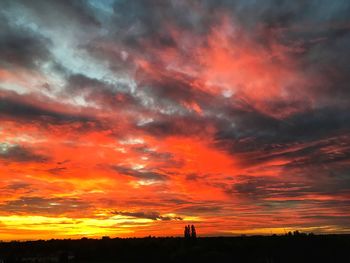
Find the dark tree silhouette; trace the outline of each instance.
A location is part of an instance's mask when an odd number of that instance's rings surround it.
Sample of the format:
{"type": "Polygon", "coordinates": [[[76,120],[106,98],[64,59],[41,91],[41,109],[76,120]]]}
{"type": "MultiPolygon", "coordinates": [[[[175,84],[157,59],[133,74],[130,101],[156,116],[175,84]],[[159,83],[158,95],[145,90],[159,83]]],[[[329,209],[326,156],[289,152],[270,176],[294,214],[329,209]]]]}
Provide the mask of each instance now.
{"type": "Polygon", "coordinates": [[[194,225],[191,225],[191,237],[192,239],[196,239],[197,235],[196,234],[196,230],[194,225]]]}
{"type": "Polygon", "coordinates": [[[185,238],[188,239],[191,237],[190,232],[190,226],[188,225],[189,226],[185,226],[184,235],[185,238]]]}
{"type": "MultiPolygon", "coordinates": [[[[350,235],[315,235],[311,236],[302,234],[297,237],[292,235],[260,236],[214,237],[203,237],[195,239],[191,238],[186,239],[174,237],[160,238],[149,237],[141,238],[121,238],[99,239],[83,238],[79,240],[56,240],[58,239],[20,242],[15,241],[9,242],[0,242],[0,263],[43,263],[47,262],[68,263],[76,263],[87,262],[91,263],[112,262],[125,262],[134,263],[141,262],[145,263],[150,262],[192,262],[249,262],[253,263],[272,262],[294,263],[327,262],[341,263],[350,261],[349,245],[350,241],[350,235]]],[[[193,229],[186,225],[186,236],[193,229]]]]}

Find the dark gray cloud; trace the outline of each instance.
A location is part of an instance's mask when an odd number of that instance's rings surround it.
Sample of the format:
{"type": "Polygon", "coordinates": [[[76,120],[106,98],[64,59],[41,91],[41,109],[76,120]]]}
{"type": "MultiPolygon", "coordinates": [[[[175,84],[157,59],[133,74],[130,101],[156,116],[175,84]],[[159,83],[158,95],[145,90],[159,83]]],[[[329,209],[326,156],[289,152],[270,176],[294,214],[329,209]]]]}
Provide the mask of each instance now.
{"type": "Polygon", "coordinates": [[[80,74],[73,74],[75,75],[70,75],[68,79],[64,96],[69,97],[76,95],[84,97],[87,102],[91,102],[98,105],[106,110],[122,110],[126,108],[130,111],[139,109],[140,105],[139,101],[133,96],[129,92],[129,88],[125,86],[120,83],[116,84],[107,83],[97,79],[90,78],[84,75],[80,74]]]}
{"type": "Polygon", "coordinates": [[[319,225],[333,224],[340,225],[338,226],[348,227],[350,223],[350,218],[347,212],[350,207],[350,202],[346,198],[338,200],[333,200],[313,201],[305,202],[305,205],[310,209],[305,209],[303,215],[301,216],[307,220],[313,221],[311,220],[318,221],[319,225]]]}
{"type": "Polygon", "coordinates": [[[216,135],[216,144],[218,147],[226,150],[234,155],[242,155],[242,160],[248,164],[253,164],[262,163],[271,160],[285,158],[296,164],[310,164],[325,163],[341,161],[349,157],[348,133],[350,129],[350,116],[344,108],[330,107],[325,108],[303,111],[282,119],[277,119],[266,115],[254,109],[236,110],[237,109],[227,110],[228,119],[218,122],[218,129],[216,135]],[[230,125],[231,121],[234,125],[230,125]]]}
{"type": "MultiPolygon", "coordinates": [[[[176,211],[180,211],[178,212],[189,215],[208,214],[213,214],[213,213],[217,214],[221,212],[222,210],[222,206],[216,205],[207,204],[204,204],[200,205],[192,205],[181,208],[176,211]]],[[[209,201],[208,203],[210,203],[209,201]]]]}
{"type": "Polygon", "coordinates": [[[196,117],[192,116],[164,116],[152,122],[146,124],[141,127],[142,130],[146,132],[155,136],[163,137],[172,136],[188,136],[195,135],[199,136],[205,134],[212,127],[212,123],[210,123],[209,119],[196,117]]]}
{"type": "Polygon", "coordinates": [[[138,146],[140,147],[133,147],[133,149],[134,151],[139,153],[150,157],[159,160],[169,161],[170,160],[173,158],[173,154],[169,152],[161,152],[154,150],[150,147],[142,146],[138,146]]]}
{"type": "MultiPolygon", "coordinates": [[[[30,103],[19,99],[15,99],[10,97],[6,97],[0,96],[0,117],[3,119],[12,119],[20,121],[29,121],[27,122],[36,121],[41,121],[45,123],[57,124],[64,123],[76,122],[87,123],[91,122],[96,124],[98,122],[95,118],[77,114],[73,114],[65,113],[45,108],[45,107],[38,106],[33,102],[30,103]]],[[[40,104],[38,100],[38,104],[40,104]]],[[[20,98],[19,96],[16,97],[20,98]]]]}
{"type": "Polygon", "coordinates": [[[54,28],[60,27],[64,27],[65,25],[69,25],[73,26],[77,24],[83,27],[87,26],[91,26],[98,27],[99,23],[95,16],[93,11],[87,1],[75,0],[64,0],[60,1],[50,0],[39,0],[17,1],[5,0],[1,2],[5,8],[12,11],[15,10],[20,10],[22,15],[28,13],[33,15],[37,21],[47,25],[54,28]]]}
{"type": "Polygon", "coordinates": [[[0,62],[0,66],[11,68],[12,67],[24,67],[28,69],[34,69],[38,67],[41,62],[47,61],[50,57],[50,53],[49,49],[50,45],[50,40],[34,32],[29,29],[24,29],[20,27],[12,25],[9,25],[9,21],[4,17],[0,15],[0,50],[1,54],[0,62]]]}
{"type": "Polygon", "coordinates": [[[260,176],[239,176],[235,178],[235,182],[231,185],[228,184],[220,185],[227,194],[240,196],[244,198],[250,198],[262,201],[272,199],[274,198],[283,202],[297,199],[303,202],[303,198],[306,196],[326,196],[324,197],[339,195],[338,197],[341,201],[343,199],[342,195],[349,193],[350,180],[346,175],[349,170],[325,170],[321,171],[320,169],[314,168],[303,172],[296,170],[294,172],[286,171],[286,174],[282,177],[260,176]]]}
{"type": "Polygon", "coordinates": [[[1,211],[14,214],[21,214],[25,213],[36,214],[61,214],[89,208],[91,205],[87,203],[77,199],[71,198],[48,198],[36,196],[30,197],[24,196],[14,200],[10,200],[0,204],[1,211]]]}
{"type": "MultiPolygon", "coordinates": [[[[177,45],[177,41],[173,37],[168,29],[169,24],[176,27],[182,31],[186,30],[197,35],[205,34],[210,30],[212,26],[220,22],[223,14],[228,15],[235,23],[239,23],[245,27],[247,31],[256,34],[256,29],[263,27],[268,29],[273,28],[286,28],[290,29],[301,28],[305,30],[307,26],[319,26],[328,25],[332,23],[344,23],[348,22],[348,13],[350,9],[349,2],[340,0],[330,2],[325,0],[319,1],[315,0],[307,1],[269,0],[262,2],[257,1],[229,0],[222,0],[216,1],[210,0],[198,1],[161,1],[157,0],[143,1],[131,0],[133,1],[116,1],[113,7],[114,14],[112,15],[114,27],[112,32],[128,46],[140,47],[142,43],[145,39],[151,41],[154,46],[159,47],[173,47],[177,45]]],[[[265,42],[269,39],[259,39],[265,42]]],[[[181,49],[180,45],[176,47],[181,49]]]]}
{"type": "Polygon", "coordinates": [[[67,167],[55,167],[53,168],[47,170],[47,171],[52,174],[56,175],[60,175],[61,174],[67,170],[67,167]]]}
{"type": "Polygon", "coordinates": [[[151,198],[132,197],[128,197],[127,199],[122,201],[122,200],[117,201],[115,200],[110,200],[106,201],[109,202],[111,206],[119,206],[117,205],[132,207],[147,207],[147,211],[151,210],[155,207],[166,207],[175,205],[177,206],[179,205],[190,204],[192,203],[190,199],[191,198],[185,197],[187,196],[180,195],[180,197],[169,195],[171,196],[160,196],[161,199],[154,200],[151,198]]]}
{"type": "Polygon", "coordinates": [[[35,191],[35,188],[30,184],[25,182],[17,181],[13,181],[15,182],[11,182],[0,188],[0,190],[3,196],[12,196],[18,193],[25,194],[30,194],[35,191]]]}
{"type": "Polygon", "coordinates": [[[286,198],[290,197],[303,196],[307,193],[315,193],[315,192],[308,183],[301,182],[295,181],[283,180],[266,177],[253,177],[244,179],[240,176],[241,181],[236,183],[230,188],[226,189],[226,192],[230,194],[234,194],[234,193],[242,195],[245,197],[254,198],[262,198],[277,197],[286,198]]]}
{"type": "Polygon", "coordinates": [[[160,1],[156,0],[144,1],[136,1],[138,0],[127,1],[121,0],[123,1],[116,1],[114,7],[114,14],[113,18],[116,25],[115,34],[124,35],[124,42],[129,45],[138,46],[143,39],[146,38],[152,39],[154,44],[157,46],[173,46],[175,43],[168,31],[164,22],[164,17],[167,17],[167,21],[183,29],[188,28],[200,29],[203,18],[195,15],[188,7],[193,5],[190,3],[185,4],[181,1],[160,1]]]}
{"type": "Polygon", "coordinates": [[[141,179],[158,180],[163,180],[167,179],[167,176],[163,174],[154,171],[150,171],[145,169],[134,169],[118,165],[114,165],[116,166],[111,166],[111,168],[121,174],[137,178],[141,179]]]}
{"type": "Polygon", "coordinates": [[[28,148],[24,147],[20,145],[11,145],[4,143],[0,143],[0,159],[11,162],[46,162],[51,159],[48,156],[36,153],[32,150],[28,148]]]}
{"type": "Polygon", "coordinates": [[[177,220],[182,220],[182,218],[181,217],[173,216],[162,216],[159,212],[151,211],[144,212],[144,211],[133,212],[119,211],[114,211],[113,214],[126,216],[138,218],[142,218],[147,219],[164,221],[177,220]]]}
{"type": "Polygon", "coordinates": [[[12,183],[6,186],[6,188],[12,190],[16,191],[16,190],[29,188],[31,185],[27,183],[23,182],[15,182],[13,183],[12,183]]]}
{"type": "Polygon", "coordinates": [[[340,132],[346,132],[350,127],[348,123],[350,117],[343,107],[331,107],[314,109],[310,109],[296,113],[282,119],[278,119],[267,115],[247,105],[244,109],[231,108],[226,111],[228,118],[226,122],[222,122],[222,129],[220,126],[217,135],[217,139],[238,139],[248,137],[253,137],[267,144],[280,143],[286,143],[296,141],[309,141],[316,140],[336,134],[340,132]],[[235,124],[232,128],[228,124],[230,121],[235,124]]]}

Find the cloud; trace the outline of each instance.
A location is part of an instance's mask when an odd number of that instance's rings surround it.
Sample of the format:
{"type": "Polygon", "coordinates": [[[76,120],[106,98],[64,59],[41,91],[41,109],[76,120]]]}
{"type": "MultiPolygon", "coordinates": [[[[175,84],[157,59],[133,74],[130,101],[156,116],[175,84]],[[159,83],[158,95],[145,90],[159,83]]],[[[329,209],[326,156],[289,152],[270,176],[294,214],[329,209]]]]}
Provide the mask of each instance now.
{"type": "Polygon", "coordinates": [[[13,145],[5,143],[0,143],[0,159],[2,159],[8,162],[35,162],[39,163],[46,162],[51,159],[47,156],[35,153],[35,152],[28,148],[20,145],[13,145]]]}
{"type": "Polygon", "coordinates": [[[50,198],[35,196],[24,196],[17,199],[4,202],[0,205],[2,213],[21,214],[28,214],[26,213],[35,214],[46,214],[57,215],[65,213],[72,212],[82,209],[86,209],[90,207],[90,204],[80,200],[73,198],[50,198]]]}
{"type": "Polygon", "coordinates": [[[144,146],[140,146],[138,147],[134,147],[133,150],[141,154],[143,154],[149,156],[158,160],[170,161],[173,157],[174,157],[172,153],[168,152],[160,152],[153,149],[149,147],[144,146]]]}
{"type": "Polygon", "coordinates": [[[105,213],[119,207],[114,214],[133,218],[146,218],[147,224],[129,226],[126,222],[121,229],[140,236],[146,234],[177,234],[180,217],[162,212],[172,210],[199,222],[203,234],[232,233],[232,229],[253,229],[289,226],[305,226],[325,229],[334,224],[337,229],[345,229],[349,195],[350,128],[349,55],[350,34],[349,19],[350,3],[341,0],[299,1],[275,0],[258,1],[240,0],[148,1],[120,0],[116,1],[44,0],[13,1],[5,0],[0,3],[0,139],[0,160],[7,165],[0,166],[1,188],[4,194],[0,196],[1,210],[5,217],[18,212],[24,216],[32,214],[59,217],[63,215],[83,217],[114,217],[105,213]]]}
{"type": "Polygon", "coordinates": [[[29,194],[35,191],[35,190],[31,184],[26,182],[16,181],[12,181],[14,182],[10,182],[1,187],[0,186],[1,191],[1,195],[2,197],[11,196],[13,197],[18,194],[24,195],[22,194],[29,194]]]}
{"type": "Polygon", "coordinates": [[[0,51],[2,55],[0,61],[0,65],[7,68],[16,67],[22,67],[33,70],[39,67],[39,64],[44,62],[51,58],[49,48],[50,44],[50,40],[28,29],[24,29],[9,24],[9,22],[2,16],[0,16],[1,25],[0,42],[0,51]]]}
{"type": "Polygon", "coordinates": [[[91,102],[98,105],[106,110],[110,109],[113,110],[122,110],[126,107],[131,111],[133,107],[135,110],[140,107],[139,103],[135,97],[128,93],[129,88],[121,84],[117,85],[109,83],[96,79],[90,78],[84,75],[80,74],[74,74],[69,76],[66,87],[65,94],[66,96],[70,96],[74,94],[78,96],[82,96],[86,101],[91,102]]]}
{"type": "Polygon", "coordinates": [[[5,0],[4,3],[6,8],[14,12],[21,12],[23,16],[23,14],[29,14],[36,18],[36,22],[40,22],[54,28],[60,27],[64,24],[65,25],[70,25],[89,26],[98,27],[99,23],[95,17],[92,11],[89,6],[83,1],[71,1],[65,0],[57,2],[58,1],[50,0],[49,1],[41,0],[37,1],[31,0],[23,2],[21,1],[9,1],[5,0]],[[58,23],[56,22],[63,17],[64,17],[64,21],[58,23]]]}
{"type": "Polygon", "coordinates": [[[179,209],[177,210],[181,213],[184,213],[188,215],[208,214],[216,213],[217,214],[221,212],[222,211],[222,207],[218,205],[215,205],[206,204],[202,205],[193,205],[187,206],[179,209]]]}
{"type": "Polygon", "coordinates": [[[179,220],[184,220],[180,217],[176,216],[163,216],[158,212],[151,211],[145,212],[142,211],[138,212],[132,212],[118,211],[114,211],[113,214],[131,217],[139,218],[143,218],[147,219],[164,221],[179,220]]]}
{"type": "Polygon", "coordinates": [[[348,115],[340,108],[325,108],[310,110],[295,114],[287,118],[281,119],[276,119],[262,114],[256,111],[242,112],[238,111],[232,120],[236,126],[231,126],[225,121],[219,124],[216,134],[216,140],[215,144],[219,147],[226,150],[234,155],[240,154],[244,155],[244,161],[247,164],[254,164],[261,163],[273,160],[284,159],[297,163],[302,159],[306,162],[325,162],[341,160],[341,158],[348,159],[347,133],[350,127],[348,125],[348,115]],[[322,150],[329,147],[334,144],[333,150],[326,152],[322,150]],[[331,156],[336,152],[340,153],[336,156],[331,156]]]}
{"type": "Polygon", "coordinates": [[[16,191],[16,190],[30,188],[31,185],[27,183],[23,182],[15,182],[13,183],[12,183],[8,185],[5,187],[6,189],[16,191]]]}
{"type": "Polygon", "coordinates": [[[61,174],[63,172],[67,170],[67,168],[65,167],[53,167],[55,168],[48,169],[48,172],[55,175],[57,174],[61,174]]]}
{"type": "Polygon", "coordinates": [[[13,98],[0,96],[0,111],[1,109],[0,117],[4,119],[12,119],[25,122],[36,121],[42,122],[43,124],[48,123],[56,124],[65,123],[81,122],[82,123],[96,123],[97,121],[95,118],[86,116],[79,114],[74,114],[66,113],[50,109],[40,106],[35,105],[33,102],[28,102],[13,98]]]}
{"type": "Polygon", "coordinates": [[[347,192],[350,182],[346,177],[342,176],[342,172],[338,170],[337,173],[340,173],[336,177],[332,177],[328,171],[321,172],[314,169],[310,169],[303,173],[296,175],[293,172],[289,171],[282,177],[260,176],[237,176],[234,183],[231,185],[225,185],[221,186],[226,193],[232,195],[237,195],[243,198],[251,198],[255,200],[266,201],[268,202],[273,200],[277,202],[292,201],[294,200],[302,202],[309,199],[314,200],[323,199],[333,199],[338,195],[339,200],[343,199],[342,194],[347,192]],[[318,172],[317,176],[312,173],[318,172]]]}
{"type": "Polygon", "coordinates": [[[121,174],[129,176],[136,178],[142,179],[157,180],[163,180],[167,179],[167,176],[163,174],[145,169],[134,169],[118,165],[114,165],[116,166],[112,166],[111,168],[121,174]]]}

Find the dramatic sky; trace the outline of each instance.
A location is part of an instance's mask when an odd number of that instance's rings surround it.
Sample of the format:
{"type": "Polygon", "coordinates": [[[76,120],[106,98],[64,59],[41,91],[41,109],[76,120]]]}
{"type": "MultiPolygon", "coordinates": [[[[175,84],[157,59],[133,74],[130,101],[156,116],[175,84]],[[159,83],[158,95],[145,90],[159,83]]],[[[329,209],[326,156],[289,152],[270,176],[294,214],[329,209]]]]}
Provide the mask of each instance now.
{"type": "Polygon", "coordinates": [[[0,0],[0,239],[70,238],[112,236],[182,235],[184,224],[195,224],[199,235],[267,234],[296,230],[319,233],[350,233],[350,0],[324,0],[293,1],[287,0],[85,0],[0,0]]]}

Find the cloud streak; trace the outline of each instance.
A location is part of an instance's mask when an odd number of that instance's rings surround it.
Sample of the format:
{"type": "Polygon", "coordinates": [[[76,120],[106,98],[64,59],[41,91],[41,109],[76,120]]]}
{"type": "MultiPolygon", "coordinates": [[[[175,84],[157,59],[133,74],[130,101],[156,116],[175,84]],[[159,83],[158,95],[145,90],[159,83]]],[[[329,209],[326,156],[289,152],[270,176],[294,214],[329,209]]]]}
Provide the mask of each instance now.
{"type": "Polygon", "coordinates": [[[118,211],[114,211],[113,214],[125,216],[148,219],[155,220],[167,221],[174,220],[184,220],[180,217],[172,216],[163,216],[158,213],[160,212],[153,212],[155,211],[147,212],[130,212],[118,211]]]}

